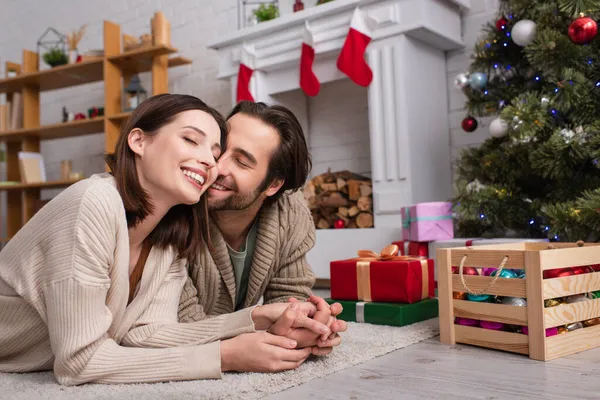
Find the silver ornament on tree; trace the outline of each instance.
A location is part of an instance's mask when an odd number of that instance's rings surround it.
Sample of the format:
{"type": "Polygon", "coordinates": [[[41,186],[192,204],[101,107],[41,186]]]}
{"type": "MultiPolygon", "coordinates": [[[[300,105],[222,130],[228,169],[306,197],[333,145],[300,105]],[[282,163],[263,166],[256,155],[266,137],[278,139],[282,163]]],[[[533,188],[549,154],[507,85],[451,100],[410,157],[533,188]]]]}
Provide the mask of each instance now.
{"type": "Polygon", "coordinates": [[[487,83],[487,75],[484,73],[480,72],[476,72],[472,74],[471,74],[469,78],[469,83],[472,88],[478,90],[484,89],[487,83]]]}
{"type": "Polygon", "coordinates": [[[492,137],[497,137],[497,138],[505,136],[508,130],[508,125],[505,121],[500,118],[495,118],[490,124],[489,130],[492,137]]]}
{"type": "Polygon", "coordinates": [[[454,84],[457,88],[462,89],[468,86],[469,84],[469,78],[467,74],[466,73],[462,73],[460,74],[459,74],[455,77],[454,84]]]}
{"type": "Polygon", "coordinates": [[[518,45],[523,47],[528,45],[534,40],[536,31],[536,23],[531,20],[524,19],[517,22],[513,27],[511,31],[511,37],[514,43],[518,45]]]}
{"type": "Polygon", "coordinates": [[[513,117],[512,128],[515,130],[519,129],[523,122],[518,116],[515,116],[513,117]]]}

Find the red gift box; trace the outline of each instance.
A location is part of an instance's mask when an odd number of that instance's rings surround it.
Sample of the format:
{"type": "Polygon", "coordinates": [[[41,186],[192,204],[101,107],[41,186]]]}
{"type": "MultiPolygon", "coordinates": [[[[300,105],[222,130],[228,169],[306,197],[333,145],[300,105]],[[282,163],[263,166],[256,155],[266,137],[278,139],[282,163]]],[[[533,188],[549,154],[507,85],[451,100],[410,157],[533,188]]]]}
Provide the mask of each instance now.
{"type": "Polygon", "coordinates": [[[429,257],[429,243],[427,242],[414,242],[410,241],[408,247],[408,255],[411,256],[425,257],[429,257]]]}
{"type": "Polygon", "coordinates": [[[404,241],[396,241],[391,243],[394,245],[398,246],[399,250],[397,254],[398,255],[407,255],[407,249],[406,242],[404,241]]]}
{"type": "Polygon", "coordinates": [[[398,255],[405,255],[421,257],[429,257],[429,242],[419,242],[407,241],[409,242],[401,241],[392,242],[392,245],[397,245],[399,249],[398,255]]]}
{"type": "Polygon", "coordinates": [[[434,279],[434,260],[421,257],[398,256],[398,245],[389,245],[379,255],[370,251],[359,251],[358,258],[334,261],[330,262],[331,298],[335,300],[347,300],[356,301],[379,302],[414,303],[435,296],[434,279]]]}

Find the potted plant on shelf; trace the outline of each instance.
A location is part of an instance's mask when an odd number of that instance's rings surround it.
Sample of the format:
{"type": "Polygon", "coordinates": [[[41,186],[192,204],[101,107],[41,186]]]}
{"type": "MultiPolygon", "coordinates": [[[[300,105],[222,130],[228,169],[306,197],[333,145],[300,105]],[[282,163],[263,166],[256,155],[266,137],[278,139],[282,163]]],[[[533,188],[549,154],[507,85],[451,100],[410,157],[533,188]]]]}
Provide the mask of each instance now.
{"type": "Polygon", "coordinates": [[[275,4],[271,4],[267,5],[262,3],[257,9],[253,10],[253,14],[255,15],[257,22],[261,22],[271,20],[279,17],[279,7],[275,4]]]}
{"type": "Polygon", "coordinates": [[[41,48],[48,50],[43,56],[45,62],[52,67],[67,64],[68,60],[66,44],[66,36],[62,34],[53,28],[48,28],[38,40],[37,45],[37,53],[41,55],[41,48]]]}
{"type": "Polygon", "coordinates": [[[63,65],[68,63],[68,58],[66,54],[59,49],[53,49],[46,53],[45,53],[43,57],[45,62],[52,67],[57,67],[55,66],[63,65]]]}
{"type": "Polygon", "coordinates": [[[17,72],[16,69],[12,68],[8,68],[7,72],[7,76],[8,78],[12,78],[17,76],[17,72]]]}

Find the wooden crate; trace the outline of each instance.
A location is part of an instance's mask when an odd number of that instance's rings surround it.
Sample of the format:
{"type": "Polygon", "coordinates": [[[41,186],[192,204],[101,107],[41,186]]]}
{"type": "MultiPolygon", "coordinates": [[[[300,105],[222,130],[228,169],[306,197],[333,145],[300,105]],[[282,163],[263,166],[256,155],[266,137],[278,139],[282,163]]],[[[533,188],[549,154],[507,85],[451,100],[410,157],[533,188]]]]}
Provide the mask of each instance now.
{"type": "Polygon", "coordinates": [[[463,343],[524,354],[535,360],[547,361],[600,346],[600,325],[589,326],[553,336],[546,337],[546,329],[600,317],[600,299],[595,299],[545,308],[544,300],[586,293],[600,290],[600,272],[589,273],[548,279],[543,279],[543,271],[552,269],[600,264],[600,245],[575,243],[541,243],[523,242],[509,244],[454,248],[437,250],[439,317],[441,342],[447,344],[463,343]],[[452,266],[464,265],[479,268],[497,268],[506,256],[504,269],[525,269],[525,278],[499,278],[488,288],[494,277],[463,275],[465,284],[474,292],[480,291],[484,294],[525,298],[528,303],[524,307],[453,299],[453,292],[467,292],[460,275],[452,273],[452,266]],[[492,330],[455,324],[455,317],[461,317],[528,327],[528,334],[492,330]]]}

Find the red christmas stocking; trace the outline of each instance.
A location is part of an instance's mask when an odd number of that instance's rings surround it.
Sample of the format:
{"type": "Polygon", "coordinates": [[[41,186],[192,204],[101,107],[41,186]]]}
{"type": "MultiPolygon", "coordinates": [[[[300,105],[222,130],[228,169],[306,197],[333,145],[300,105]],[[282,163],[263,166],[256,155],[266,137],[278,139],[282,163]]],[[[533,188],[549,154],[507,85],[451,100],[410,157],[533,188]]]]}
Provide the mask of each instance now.
{"type": "Polygon", "coordinates": [[[371,35],[374,21],[357,8],[354,12],[351,22],[349,31],[346,38],[342,49],[337,61],[337,68],[344,73],[353,81],[359,85],[366,87],[371,83],[373,76],[372,72],[364,57],[367,46],[371,40],[371,35]]]}
{"type": "Polygon", "coordinates": [[[316,96],[320,90],[320,83],[313,70],[313,64],[315,56],[314,44],[312,34],[306,27],[302,46],[300,64],[300,86],[308,96],[316,96]]]}
{"type": "Polygon", "coordinates": [[[253,69],[249,66],[251,63],[249,59],[250,57],[243,48],[241,58],[238,75],[237,88],[237,103],[246,100],[253,102],[255,101],[249,89],[249,84],[253,73],[253,69]]]}

